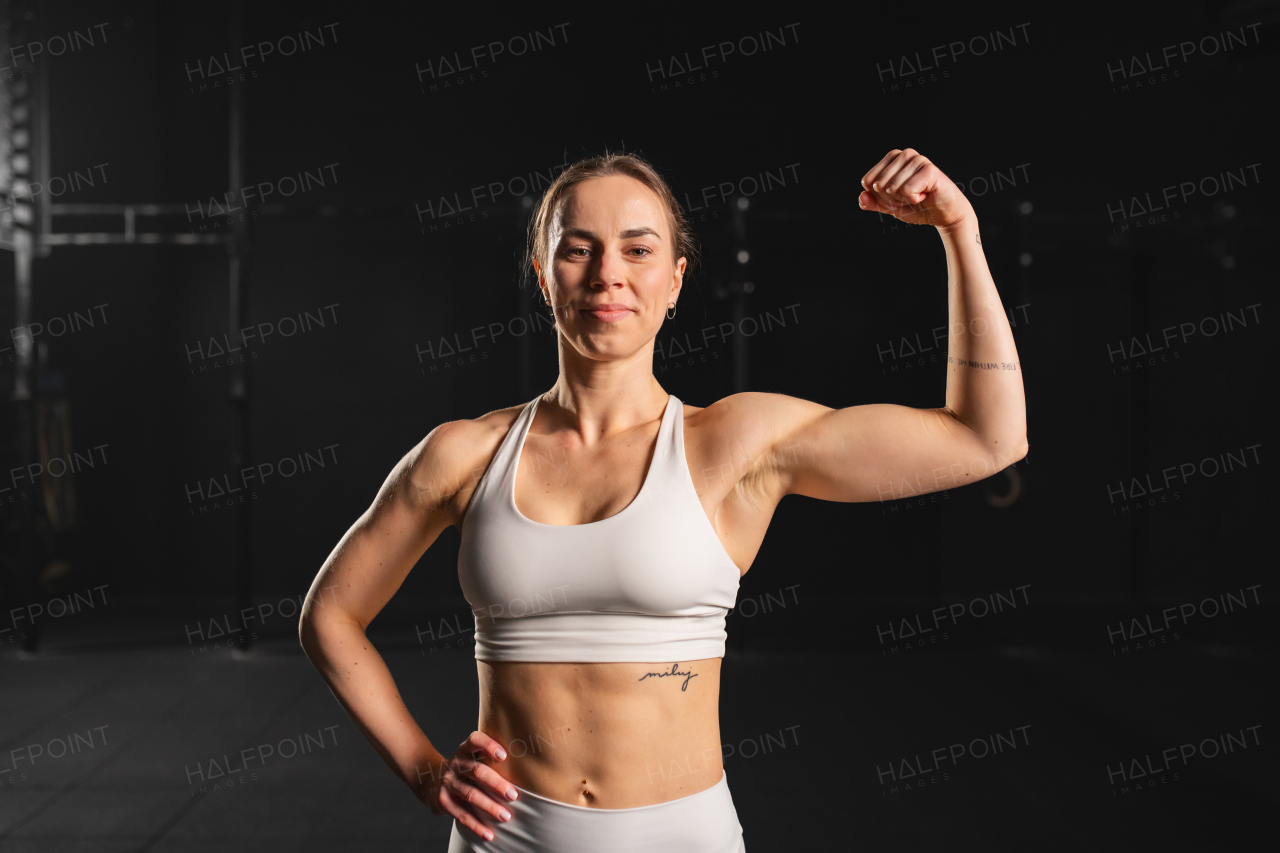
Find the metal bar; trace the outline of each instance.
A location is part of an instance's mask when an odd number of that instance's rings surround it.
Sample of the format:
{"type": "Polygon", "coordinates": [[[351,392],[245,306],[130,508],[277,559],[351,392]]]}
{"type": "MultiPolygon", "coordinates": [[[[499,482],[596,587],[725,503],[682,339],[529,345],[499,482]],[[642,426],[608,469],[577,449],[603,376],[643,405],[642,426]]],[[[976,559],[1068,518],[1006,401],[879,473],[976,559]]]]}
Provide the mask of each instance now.
{"type": "MultiPolygon", "coordinates": [[[[33,235],[28,228],[18,225],[13,231],[15,284],[15,328],[28,328],[31,321],[33,243],[33,235]]],[[[13,400],[29,400],[32,395],[32,371],[34,346],[30,333],[13,339],[17,358],[15,367],[13,400]]]]}
{"type": "MultiPolygon", "coordinates": [[[[32,111],[33,155],[34,176],[41,186],[48,187],[50,178],[49,80],[47,63],[33,63],[31,107],[32,111]]],[[[32,230],[37,236],[51,231],[51,218],[45,202],[32,199],[36,215],[32,230]]],[[[35,20],[35,27],[38,32],[44,31],[42,10],[38,10],[35,20]]],[[[45,257],[50,251],[37,242],[36,249],[45,257]]]]}
{"type": "Polygon", "coordinates": [[[41,235],[40,242],[42,246],[121,244],[154,244],[203,245],[230,243],[231,235],[205,234],[157,233],[134,233],[131,238],[127,233],[113,232],[79,232],[77,233],[55,233],[41,235]]]}
{"type": "MultiPolygon", "coordinates": [[[[236,340],[242,328],[249,326],[249,297],[247,271],[248,223],[242,219],[233,225],[232,238],[228,244],[230,254],[229,273],[229,326],[230,340],[236,340]]],[[[231,377],[231,398],[236,429],[236,446],[233,451],[234,468],[238,468],[248,464],[251,457],[251,441],[249,361],[233,363],[231,377]]],[[[229,198],[233,198],[245,184],[247,144],[244,86],[234,86],[229,93],[229,198]]],[[[237,597],[241,608],[250,606],[253,590],[252,563],[252,501],[246,501],[238,506],[237,597]]],[[[243,43],[245,8],[244,0],[233,0],[230,10],[230,43],[233,50],[243,43]]],[[[245,648],[251,643],[251,635],[245,635],[245,648]]]]}
{"type": "Polygon", "coordinates": [[[51,215],[125,215],[131,210],[140,215],[152,215],[183,214],[187,213],[187,206],[180,203],[56,203],[45,206],[51,215]]]}

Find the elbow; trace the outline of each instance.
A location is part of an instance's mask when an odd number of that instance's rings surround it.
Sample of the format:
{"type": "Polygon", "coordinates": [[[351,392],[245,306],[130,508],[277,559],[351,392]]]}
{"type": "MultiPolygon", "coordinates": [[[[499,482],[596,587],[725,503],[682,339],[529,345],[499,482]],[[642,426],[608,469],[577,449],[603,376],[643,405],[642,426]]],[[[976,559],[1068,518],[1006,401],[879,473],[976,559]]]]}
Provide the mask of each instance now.
{"type": "Polygon", "coordinates": [[[981,475],[976,478],[981,479],[1013,465],[1026,457],[1029,447],[1025,434],[1017,435],[1010,433],[1004,433],[998,438],[987,437],[982,441],[982,445],[986,452],[985,458],[989,464],[986,474],[981,475]]]}
{"type": "Polygon", "coordinates": [[[321,647],[322,635],[324,628],[324,621],[314,605],[315,603],[310,596],[305,601],[300,613],[298,624],[298,635],[299,641],[305,653],[313,660],[321,647]]]}
{"type": "Polygon", "coordinates": [[[315,617],[304,607],[299,619],[298,628],[298,639],[305,653],[310,659],[316,646],[317,636],[317,629],[315,617]]]}
{"type": "Polygon", "coordinates": [[[1029,448],[1028,442],[1025,432],[1016,432],[1008,431],[987,433],[980,440],[980,446],[985,454],[988,461],[995,463],[995,470],[1000,470],[1025,458],[1029,448]]]}
{"type": "Polygon", "coordinates": [[[348,626],[353,626],[362,633],[367,626],[343,610],[334,602],[324,602],[313,596],[308,596],[303,605],[298,622],[298,639],[305,653],[314,663],[325,657],[325,649],[331,639],[346,632],[348,626]]]}

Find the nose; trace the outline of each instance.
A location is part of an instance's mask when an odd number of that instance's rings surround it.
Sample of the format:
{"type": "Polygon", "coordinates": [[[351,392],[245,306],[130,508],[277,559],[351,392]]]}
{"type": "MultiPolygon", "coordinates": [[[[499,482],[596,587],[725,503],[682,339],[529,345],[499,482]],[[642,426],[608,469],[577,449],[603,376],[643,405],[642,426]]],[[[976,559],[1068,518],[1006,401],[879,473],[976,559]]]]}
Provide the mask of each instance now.
{"type": "Polygon", "coordinates": [[[625,283],[625,264],[617,253],[608,248],[598,254],[598,259],[593,268],[590,283],[593,288],[600,289],[607,289],[613,286],[619,286],[625,283]]]}

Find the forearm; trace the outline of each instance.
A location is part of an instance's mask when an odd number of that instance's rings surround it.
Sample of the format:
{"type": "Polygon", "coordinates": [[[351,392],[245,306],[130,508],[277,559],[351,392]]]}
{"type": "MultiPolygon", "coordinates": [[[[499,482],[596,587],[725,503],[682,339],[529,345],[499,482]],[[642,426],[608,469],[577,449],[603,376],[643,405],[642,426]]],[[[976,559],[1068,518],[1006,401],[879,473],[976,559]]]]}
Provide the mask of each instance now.
{"type": "Polygon", "coordinates": [[[949,343],[946,395],[946,407],[966,426],[990,444],[994,452],[1025,453],[1026,434],[1025,405],[1021,365],[1007,317],[986,262],[976,216],[971,212],[952,227],[938,229],[944,244],[948,267],[949,343]]]}
{"type": "Polygon", "coordinates": [[[401,780],[419,795],[432,767],[442,758],[415,721],[400,695],[388,667],[360,626],[352,620],[329,616],[312,616],[303,620],[299,635],[307,655],[360,730],[401,780]]]}

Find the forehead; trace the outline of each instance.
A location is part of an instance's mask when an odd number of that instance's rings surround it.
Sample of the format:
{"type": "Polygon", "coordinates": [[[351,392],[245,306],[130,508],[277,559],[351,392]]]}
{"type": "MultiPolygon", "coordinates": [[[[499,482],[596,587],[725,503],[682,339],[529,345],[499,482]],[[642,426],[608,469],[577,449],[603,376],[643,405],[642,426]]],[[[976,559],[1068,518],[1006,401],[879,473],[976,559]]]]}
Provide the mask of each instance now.
{"type": "Polygon", "coordinates": [[[668,213],[664,204],[656,193],[637,179],[624,175],[609,175],[580,182],[567,191],[555,217],[554,224],[559,230],[581,228],[600,233],[618,232],[640,226],[648,226],[663,233],[667,231],[668,213]]]}

